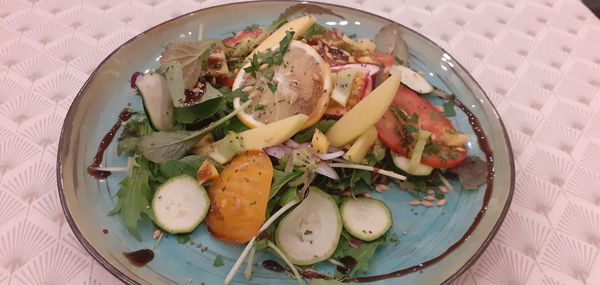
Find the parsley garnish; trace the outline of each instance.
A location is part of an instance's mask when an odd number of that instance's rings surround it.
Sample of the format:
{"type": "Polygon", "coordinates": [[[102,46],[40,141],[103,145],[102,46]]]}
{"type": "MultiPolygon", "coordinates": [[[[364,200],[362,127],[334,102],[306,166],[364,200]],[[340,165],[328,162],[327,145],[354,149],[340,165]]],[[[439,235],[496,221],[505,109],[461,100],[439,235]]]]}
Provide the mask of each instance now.
{"type": "Polygon", "coordinates": [[[443,115],[447,117],[453,117],[457,114],[456,113],[454,109],[454,104],[450,101],[443,103],[443,115]]]}
{"type": "Polygon", "coordinates": [[[223,266],[224,262],[223,264],[222,256],[218,255],[215,258],[214,263],[213,261],[213,266],[215,267],[219,267],[223,266]]]}
{"type": "Polygon", "coordinates": [[[188,235],[178,235],[176,239],[178,243],[183,244],[184,244],[190,241],[190,236],[188,235]]]}
{"type": "Polygon", "coordinates": [[[309,235],[313,233],[313,231],[309,230],[305,230],[304,233],[304,235],[309,235]]]}
{"type": "Polygon", "coordinates": [[[252,24],[250,25],[243,29],[245,30],[242,31],[253,31],[259,28],[259,25],[257,24],[252,24]]]}
{"type": "Polygon", "coordinates": [[[267,84],[272,93],[275,93],[277,89],[277,84],[276,84],[272,82],[268,82],[267,84]]]}
{"type": "Polygon", "coordinates": [[[258,103],[254,106],[254,111],[261,111],[265,109],[266,107],[265,105],[258,103]]]}

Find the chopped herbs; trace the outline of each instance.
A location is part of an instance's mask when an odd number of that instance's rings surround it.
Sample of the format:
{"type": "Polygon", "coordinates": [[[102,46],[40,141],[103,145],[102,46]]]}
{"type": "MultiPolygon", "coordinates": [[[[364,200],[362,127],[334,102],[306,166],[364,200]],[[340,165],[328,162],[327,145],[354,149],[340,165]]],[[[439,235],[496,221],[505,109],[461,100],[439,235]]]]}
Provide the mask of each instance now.
{"type": "Polygon", "coordinates": [[[252,24],[248,26],[243,29],[243,31],[253,31],[259,28],[260,26],[257,24],[252,24]]]}
{"type": "Polygon", "coordinates": [[[448,101],[443,104],[443,115],[446,117],[452,117],[456,116],[456,111],[455,113],[454,105],[452,101],[448,101]]]}
{"type": "Polygon", "coordinates": [[[313,231],[309,230],[305,230],[304,233],[304,235],[309,235],[313,233],[313,231]]]}
{"type": "Polygon", "coordinates": [[[267,84],[269,88],[272,93],[275,93],[277,89],[277,84],[276,84],[272,82],[268,82],[267,84]]]}
{"type": "Polygon", "coordinates": [[[222,257],[223,256],[217,255],[214,260],[213,265],[215,267],[220,267],[224,265],[222,257]]]}
{"type": "Polygon", "coordinates": [[[191,239],[189,235],[177,235],[176,239],[178,243],[183,244],[184,244],[188,243],[191,239]]]}

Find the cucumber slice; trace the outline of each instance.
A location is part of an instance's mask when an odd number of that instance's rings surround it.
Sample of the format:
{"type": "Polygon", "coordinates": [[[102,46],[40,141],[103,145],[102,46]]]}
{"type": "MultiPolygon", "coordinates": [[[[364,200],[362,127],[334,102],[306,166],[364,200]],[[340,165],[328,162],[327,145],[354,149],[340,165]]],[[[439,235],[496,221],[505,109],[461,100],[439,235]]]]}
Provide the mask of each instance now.
{"type": "Polygon", "coordinates": [[[409,68],[405,66],[399,65],[395,65],[390,69],[390,74],[397,74],[397,73],[401,74],[401,82],[408,87],[414,91],[421,94],[427,94],[433,92],[433,86],[427,82],[427,81],[423,76],[409,68]]]}
{"type": "Polygon", "coordinates": [[[381,201],[379,200],[368,198],[356,198],[354,199],[345,199],[340,206],[340,210],[344,228],[353,236],[364,241],[372,241],[384,235],[392,225],[392,218],[390,209],[381,201]]]}
{"type": "Polygon", "coordinates": [[[135,82],[136,87],[141,96],[147,117],[151,125],[155,130],[162,131],[166,131],[173,127],[174,123],[173,110],[173,103],[167,84],[165,77],[161,74],[154,72],[144,75],[139,75],[135,82]]]}
{"type": "Polygon", "coordinates": [[[399,168],[409,174],[417,176],[426,176],[432,173],[433,167],[420,163],[415,167],[413,168],[410,167],[410,161],[409,159],[394,152],[390,152],[392,153],[392,159],[394,164],[399,168]]]}
{"type": "Polygon", "coordinates": [[[308,196],[299,205],[283,218],[279,224],[275,234],[275,240],[277,244],[293,264],[300,265],[310,265],[328,259],[334,252],[338,244],[340,238],[342,227],[342,220],[336,202],[326,193],[315,187],[310,187],[308,196]]]}
{"type": "Polygon", "coordinates": [[[210,199],[204,187],[196,182],[194,178],[186,175],[182,175],[171,178],[157,188],[153,198],[151,207],[155,218],[155,223],[161,228],[171,234],[190,233],[203,221],[207,214],[210,207],[210,199]]]}

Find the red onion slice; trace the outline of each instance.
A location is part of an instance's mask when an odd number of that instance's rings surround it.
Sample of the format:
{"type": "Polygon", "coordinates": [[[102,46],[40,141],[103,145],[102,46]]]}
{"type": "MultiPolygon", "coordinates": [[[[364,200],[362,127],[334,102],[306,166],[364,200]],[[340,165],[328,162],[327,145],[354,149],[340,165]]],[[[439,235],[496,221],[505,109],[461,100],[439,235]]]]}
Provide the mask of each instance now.
{"type": "Polygon", "coordinates": [[[292,151],[292,148],[286,146],[280,145],[276,146],[268,147],[264,149],[267,154],[278,159],[282,159],[292,151]]]}
{"type": "Polygon", "coordinates": [[[322,154],[316,154],[317,158],[318,157],[322,160],[329,160],[340,157],[344,154],[344,151],[340,150],[335,152],[322,154]]]}
{"type": "Polygon", "coordinates": [[[316,172],[322,175],[335,180],[339,180],[339,176],[335,170],[326,163],[325,162],[321,162],[317,164],[316,172]]]}

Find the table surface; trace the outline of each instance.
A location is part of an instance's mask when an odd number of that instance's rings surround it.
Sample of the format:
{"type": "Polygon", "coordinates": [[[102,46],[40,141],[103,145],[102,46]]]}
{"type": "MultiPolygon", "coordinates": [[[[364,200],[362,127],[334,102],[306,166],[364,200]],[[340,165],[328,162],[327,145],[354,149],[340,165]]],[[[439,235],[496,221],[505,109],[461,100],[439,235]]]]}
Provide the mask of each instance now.
{"type": "MultiPolygon", "coordinates": [[[[445,48],[475,76],[495,105],[506,124],[516,159],[516,191],[511,208],[497,236],[479,260],[454,283],[459,284],[600,284],[600,69],[600,21],[577,0],[541,0],[537,1],[423,0],[390,1],[376,0],[331,1],[382,15],[414,28],[445,48]]],[[[219,4],[226,1],[90,0],[0,0],[0,284],[120,284],[117,280],[82,249],[65,220],[56,190],[55,163],[59,135],[64,117],[75,95],[94,68],[106,55],[125,41],[152,26],[176,16],[201,8],[219,4]]]]}

